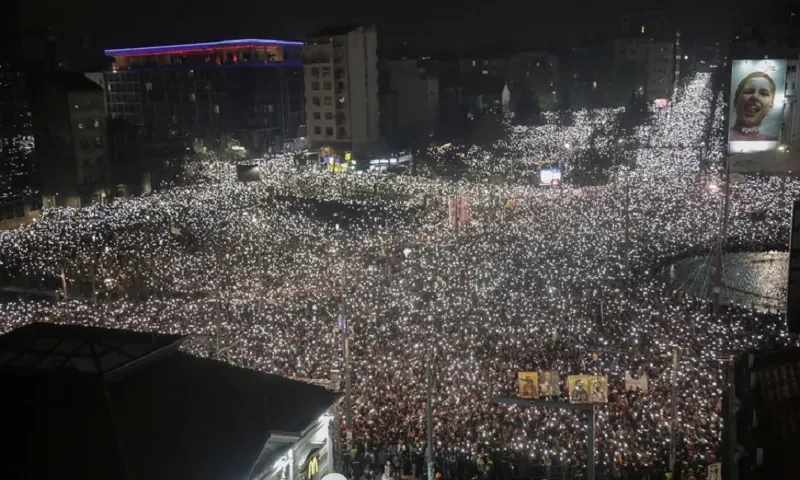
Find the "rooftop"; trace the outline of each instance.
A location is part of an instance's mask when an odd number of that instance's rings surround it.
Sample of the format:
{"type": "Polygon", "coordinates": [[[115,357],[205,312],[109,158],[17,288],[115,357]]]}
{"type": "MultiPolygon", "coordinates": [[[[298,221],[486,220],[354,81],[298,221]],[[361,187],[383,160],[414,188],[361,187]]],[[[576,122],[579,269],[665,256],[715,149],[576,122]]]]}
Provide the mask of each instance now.
{"type": "Polygon", "coordinates": [[[0,368],[0,421],[6,435],[15,440],[4,453],[14,461],[0,462],[0,478],[55,478],[67,471],[70,477],[90,480],[115,478],[165,480],[212,478],[252,478],[261,473],[257,467],[274,463],[283,450],[281,444],[267,441],[275,433],[300,435],[335,403],[339,394],[317,386],[175,351],[183,337],[55,324],[34,324],[0,336],[5,367],[0,368]],[[113,374],[127,355],[146,359],[122,376],[113,374]],[[80,368],[61,367],[56,360],[42,362],[41,358],[60,358],[68,365],[79,364],[80,368]],[[112,374],[94,374],[105,370],[106,362],[112,374]],[[30,360],[24,362],[13,359],[20,355],[30,360]],[[91,368],[89,358],[100,364],[91,368]],[[49,345],[55,352],[41,351],[49,345]]]}
{"type": "Polygon", "coordinates": [[[127,367],[142,363],[147,357],[160,353],[173,353],[183,340],[184,336],[157,334],[71,325],[62,325],[46,323],[33,323],[17,329],[5,335],[0,336],[0,369],[13,369],[30,373],[66,373],[110,375],[121,372],[127,367]]]}
{"type": "Polygon", "coordinates": [[[235,48],[261,46],[302,46],[304,42],[269,39],[239,39],[237,40],[231,40],[197,43],[156,46],[114,49],[105,50],[105,55],[114,57],[148,55],[188,54],[199,53],[205,53],[228,48],[235,48]]]}

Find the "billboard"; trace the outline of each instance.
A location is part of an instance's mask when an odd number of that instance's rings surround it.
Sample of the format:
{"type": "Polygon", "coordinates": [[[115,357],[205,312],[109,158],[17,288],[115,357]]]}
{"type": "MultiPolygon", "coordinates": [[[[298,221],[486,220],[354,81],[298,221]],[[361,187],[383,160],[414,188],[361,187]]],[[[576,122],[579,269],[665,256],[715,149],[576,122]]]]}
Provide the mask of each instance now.
{"type": "Polygon", "coordinates": [[[591,375],[569,375],[567,381],[567,385],[570,403],[607,403],[608,391],[607,379],[605,376],[591,375]]]}
{"type": "Polygon", "coordinates": [[[237,165],[236,168],[238,181],[245,182],[260,181],[261,178],[260,173],[260,169],[258,165],[237,165]]]}
{"type": "Polygon", "coordinates": [[[729,122],[729,153],[741,153],[771,151],[777,148],[779,140],[783,107],[786,71],[786,60],[733,60],[732,65],[729,122]]]}
{"type": "Polygon", "coordinates": [[[539,389],[538,376],[537,372],[518,372],[517,378],[518,388],[518,394],[520,398],[529,399],[539,398],[539,389]]]}
{"type": "Polygon", "coordinates": [[[562,176],[560,168],[556,166],[552,166],[548,167],[544,166],[540,169],[540,185],[545,186],[555,186],[560,185],[562,176]]]}

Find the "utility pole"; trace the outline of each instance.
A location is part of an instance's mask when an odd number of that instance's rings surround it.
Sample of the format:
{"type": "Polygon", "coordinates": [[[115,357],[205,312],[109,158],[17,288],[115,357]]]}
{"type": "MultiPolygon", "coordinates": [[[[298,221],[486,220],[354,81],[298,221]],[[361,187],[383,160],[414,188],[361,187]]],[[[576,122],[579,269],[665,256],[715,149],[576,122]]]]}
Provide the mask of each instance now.
{"type": "Polygon", "coordinates": [[[624,230],[625,238],[624,242],[625,254],[625,259],[626,277],[629,273],[630,267],[630,261],[629,257],[630,251],[630,228],[629,226],[630,222],[629,218],[630,200],[630,165],[626,156],[626,169],[625,192],[625,213],[624,230]]]}
{"type": "Polygon", "coordinates": [[[676,348],[673,353],[673,365],[671,379],[671,410],[672,422],[670,436],[670,443],[669,464],[670,472],[674,473],[676,457],[676,431],[678,423],[677,418],[677,372],[679,363],[678,358],[678,349],[676,348]]]}
{"type": "Polygon", "coordinates": [[[428,480],[433,480],[434,476],[433,436],[432,403],[432,369],[431,365],[434,358],[429,358],[429,359],[426,365],[426,376],[427,398],[426,412],[427,420],[427,453],[426,451],[428,480]]]}
{"type": "Polygon", "coordinates": [[[221,321],[221,307],[219,298],[217,298],[216,303],[215,328],[215,356],[217,360],[220,360],[220,351],[221,321]]]}
{"type": "Polygon", "coordinates": [[[730,188],[730,153],[726,158],[725,174],[724,181],[724,198],[719,233],[717,240],[713,275],[713,314],[718,316],[721,298],[721,292],[724,285],[724,243],[727,236],[727,231],[729,212],[730,188]]]}
{"type": "MultiPolygon", "coordinates": [[[[338,252],[341,257],[340,272],[340,284],[339,321],[339,327],[342,332],[345,376],[345,409],[346,437],[349,448],[351,446],[353,435],[352,413],[353,409],[352,400],[352,374],[350,344],[350,337],[351,327],[345,315],[345,276],[344,238],[340,238],[338,252]]],[[[335,230],[340,231],[340,226],[337,222],[335,230]]]]}

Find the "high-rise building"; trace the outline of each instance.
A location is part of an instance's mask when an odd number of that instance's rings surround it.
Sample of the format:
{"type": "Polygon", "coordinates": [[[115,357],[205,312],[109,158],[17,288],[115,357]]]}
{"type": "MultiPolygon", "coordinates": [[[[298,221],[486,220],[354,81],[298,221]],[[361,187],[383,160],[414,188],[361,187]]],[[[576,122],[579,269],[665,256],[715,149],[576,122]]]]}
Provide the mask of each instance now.
{"type": "Polygon", "coordinates": [[[348,152],[357,159],[366,157],[377,146],[379,139],[379,127],[377,34],[374,27],[345,26],[325,29],[311,35],[303,49],[307,127],[308,138],[312,149],[321,149],[324,157],[330,156],[344,158],[349,157],[348,152]]]}
{"type": "Polygon", "coordinates": [[[32,87],[32,104],[34,132],[37,148],[38,170],[43,202],[47,206],[68,206],[79,207],[93,203],[102,203],[110,195],[111,181],[111,171],[107,154],[107,143],[104,93],[101,87],[79,72],[54,72],[38,76],[32,87]]]}
{"type": "Polygon", "coordinates": [[[305,134],[305,115],[301,59],[302,42],[260,39],[243,39],[215,42],[106,50],[105,54],[114,58],[113,68],[106,73],[107,100],[110,118],[139,128],[142,143],[154,144],[184,143],[218,151],[242,147],[253,155],[301,148],[305,134]]]}
{"type": "Polygon", "coordinates": [[[11,0],[0,2],[0,220],[8,220],[24,216],[25,209],[39,202],[36,188],[34,164],[34,146],[28,88],[26,64],[23,60],[21,37],[18,25],[18,2],[11,0]]]}

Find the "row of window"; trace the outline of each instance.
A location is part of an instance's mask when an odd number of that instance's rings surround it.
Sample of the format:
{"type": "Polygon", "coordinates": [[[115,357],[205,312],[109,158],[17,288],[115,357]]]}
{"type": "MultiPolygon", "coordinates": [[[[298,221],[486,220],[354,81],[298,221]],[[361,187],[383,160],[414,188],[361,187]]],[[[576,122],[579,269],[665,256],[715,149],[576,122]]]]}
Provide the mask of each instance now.
{"type": "Polygon", "coordinates": [[[101,137],[95,137],[93,142],[92,142],[87,139],[80,139],[81,150],[90,150],[92,148],[92,143],[94,143],[94,148],[102,148],[103,142],[101,137]]]}
{"type": "MultiPolygon", "coordinates": [[[[320,96],[312,96],[312,105],[316,106],[320,106],[323,104],[327,106],[333,105],[333,97],[329,96],[325,96],[322,100],[320,96]]],[[[337,104],[341,106],[345,103],[345,96],[339,96],[337,100],[337,104]]]]}
{"type": "MultiPolygon", "coordinates": [[[[101,128],[100,127],[100,121],[97,119],[93,119],[91,123],[91,127],[95,129],[101,128]]],[[[79,122],[77,125],[78,129],[83,130],[86,128],[86,124],[83,122],[79,122]]]]}
{"type": "Polygon", "coordinates": [[[96,159],[94,159],[90,157],[86,157],[82,160],[84,168],[88,168],[94,165],[103,165],[105,162],[105,157],[101,155],[101,156],[96,157],[96,159]]]}
{"type": "MultiPolygon", "coordinates": [[[[347,137],[347,129],[344,127],[338,127],[338,135],[341,139],[347,137]]],[[[324,131],[327,138],[333,136],[334,128],[329,126],[330,127],[325,127],[324,131]]],[[[318,126],[314,126],[314,135],[322,135],[322,127],[318,126]]]]}
{"type": "Polygon", "coordinates": [[[313,67],[309,70],[311,71],[311,76],[314,77],[319,77],[321,72],[322,76],[326,77],[331,75],[331,67],[322,67],[320,70],[320,67],[313,67]]]}

